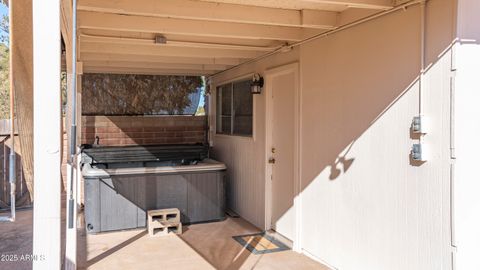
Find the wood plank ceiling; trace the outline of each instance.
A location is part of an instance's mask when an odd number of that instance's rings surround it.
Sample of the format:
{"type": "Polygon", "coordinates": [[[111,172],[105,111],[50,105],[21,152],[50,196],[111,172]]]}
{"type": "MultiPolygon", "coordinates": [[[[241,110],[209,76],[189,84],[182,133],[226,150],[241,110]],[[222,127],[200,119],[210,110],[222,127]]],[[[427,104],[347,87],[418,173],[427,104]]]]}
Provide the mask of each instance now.
{"type": "Polygon", "coordinates": [[[210,75],[279,48],[284,45],[300,41],[307,37],[333,29],[349,22],[374,13],[394,7],[396,0],[212,0],[118,0],[114,1],[78,0],[78,33],[79,61],[83,63],[83,73],[167,74],[192,75],[210,75]],[[156,36],[166,37],[166,43],[155,43],[156,36]]]}

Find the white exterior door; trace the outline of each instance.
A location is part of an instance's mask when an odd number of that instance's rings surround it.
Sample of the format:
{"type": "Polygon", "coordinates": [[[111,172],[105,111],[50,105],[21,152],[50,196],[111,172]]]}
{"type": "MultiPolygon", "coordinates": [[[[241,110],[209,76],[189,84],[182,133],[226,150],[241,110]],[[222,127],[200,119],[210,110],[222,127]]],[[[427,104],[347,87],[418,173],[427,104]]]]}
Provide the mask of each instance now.
{"type": "Polygon", "coordinates": [[[294,206],[295,188],[295,168],[294,164],[295,160],[295,109],[296,70],[292,70],[292,72],[282,72],[281,74],[271,77],[271,90],[269,94],[270,102],[270,107],[271,127],[270,132],[271,140],[270,149],[269,165],[271,168],[271,228],[288,239],[294,241],[295,235],[295,210],[294,206]]]}

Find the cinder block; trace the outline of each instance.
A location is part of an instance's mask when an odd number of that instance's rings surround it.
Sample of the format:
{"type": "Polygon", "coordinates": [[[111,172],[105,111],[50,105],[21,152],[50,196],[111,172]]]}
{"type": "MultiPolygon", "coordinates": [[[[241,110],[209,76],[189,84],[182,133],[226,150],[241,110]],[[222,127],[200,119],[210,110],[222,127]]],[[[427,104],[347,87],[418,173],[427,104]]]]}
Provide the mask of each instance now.
{"type": "Polygon", "coordinates": [[[156,222],[150,223],[148,227],[148,231],[150,236],[164,236],[170,234],[182,234],[182,225],[181,223],[173,222],[168,222],[162,221],[164,222],[156,222]]]}
{"type": "Polygon", "coordinates": [[[158,236],[172,234],[182,234],[182,225],[180,221],[180,213],[179,209],[172,208],[170,209],[165,209],[151,210],[147,212],[148,220],[148,231],[150,236],[158,236]]]}
{"type": "Polygon", "coordinates": [[[169,208],[171,209],[167,209],[149,210],[147,213],[149,221],[164,221],[180,223],[180,213],[179,209],[175,208],[169,208]]]}
{"type": "Polygon", "coordinates": [[[167,234],[171,233],[176,234],[182,234],[182,224],[178,222],[161,222],[161,223],[167,230],[167,234]]]}
{"type": "Polygon", "coordinates": [[[155,227],[149,226],[148,231],[150,236],[163,236],[168,235],[168,229],[165,227],[153,228],[155,227]]]}

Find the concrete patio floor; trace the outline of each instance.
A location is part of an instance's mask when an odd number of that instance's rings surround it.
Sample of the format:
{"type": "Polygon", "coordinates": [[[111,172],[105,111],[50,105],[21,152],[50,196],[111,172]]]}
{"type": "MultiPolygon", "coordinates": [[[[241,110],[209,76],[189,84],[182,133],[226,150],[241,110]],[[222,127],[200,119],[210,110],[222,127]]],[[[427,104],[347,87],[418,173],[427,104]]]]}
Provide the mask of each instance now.
{"type": "Polygon", "coordinates": [[[178,236],[150,237],[145,230],[132,230],[91,235],[80,232],[78,246],[80,269],[218,269],[314,269],[327,270],[328,268],[303,255],[297,253],[290,250],[260,255],[255,255],[251,253],[234,240],[231,236],[260,232],[257,228],[240,218],[229,218],[224,221],[218,222],[185,226],[183,235],[178,236]]]}
{"type": "MultiPolygon", "coordinates": [[[[28,270],[32,269],[32,261],[27,259],[25,260],[21,257],[26,258],[33,253],[33,207],[28,207],[26,208],[20,208],[16,210],[16,219],[14,223],[10,222],[0,223],[0,256],[5,255],[15,255],[18,257],[9,257],[7,261],[2,261],[0,257],[0,270],[28,270]]],[[[61,212],[61,246],[62,254],[64,254],[65,244],[65,204],[62,203],[61,212]]],[[[3,211],[1,215],[9,215],[10,211],[3,211]]],[[[62,194],[62,202],[65,202],[65,194],[62,194]]],[[[42,255],[48,256],[48,254],[39,254],[42,255]]]]}
{"type": "MultiPolygon", "coordinates": [[[[177,270],[186,269],[291,269],[313,269],[326,270],[330,269],[305,256],[289,250],[280,252],[258,255],[252,254],[232,238],[232,236],[248,234],[259,232],[257,228],[241,218],[229,218],[224,221],[218,222],[185,226],[183,234],[179,236],[174,235],[162,237],[150,237],[144,229],[132,230],[91,235],[85,233],[83,229],[79,229],[78,240],[78,264],[80,269],[173,269],[177,270]]],[[[32,209],[18,210],[16,223],[0,223],[0,254],[32,254],[32,209]]],[[[32,263],[24,260],[14,262],[0,262],[0,270],[16,270],[31,269],[32,263]]]]}
{"type": "MultiPolygon", "coordinates": [[[[26,270],[32,268],[32,262],[23,260],[19,258],[22,255],[32,254],[32,248],[33,228],[32,224],[33,216],[33,209],[16,210],[16,219],[15,223],[9,222],[0,223],[0,256],[12,255],[18,258],[16,261],[13,257],[7,259],[7,261],[0,261],[0,270],[26,270]]],[[[5,212],[1,215],[9,215],[9,212],[5,212]]]]}

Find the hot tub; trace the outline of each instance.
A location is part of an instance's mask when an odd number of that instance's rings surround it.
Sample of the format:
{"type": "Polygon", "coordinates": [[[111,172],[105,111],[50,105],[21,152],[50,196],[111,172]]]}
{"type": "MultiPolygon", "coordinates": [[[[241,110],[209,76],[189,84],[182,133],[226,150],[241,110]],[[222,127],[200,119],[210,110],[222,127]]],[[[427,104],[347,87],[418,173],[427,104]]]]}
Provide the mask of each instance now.
{"type": "Polygon", "coordinates": [[[103,147],[84,149],[82,155],[82,172],[84,179],[85,209],[85,220],[86,228],[89,233],[93,233],[146,227],[146,211],[154,209],[177,208],[181,211],[181,221],[185,224],[225,220],[225,173],[226,167],[223,163],[206,158],[208,149],[203,146],[193,146],[177,145],[174,146],[103,147]]]}

